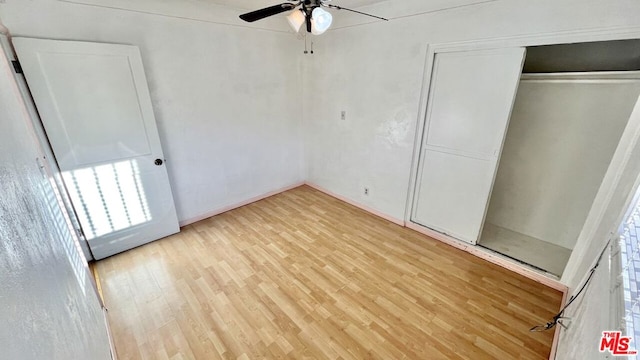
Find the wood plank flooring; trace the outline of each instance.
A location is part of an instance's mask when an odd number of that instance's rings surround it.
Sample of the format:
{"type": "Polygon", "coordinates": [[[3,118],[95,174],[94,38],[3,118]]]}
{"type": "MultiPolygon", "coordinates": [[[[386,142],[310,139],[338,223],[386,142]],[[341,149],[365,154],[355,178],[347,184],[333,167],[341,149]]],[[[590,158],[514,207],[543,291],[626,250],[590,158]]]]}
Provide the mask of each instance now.
{"type": "Polygon", "coordinates": [[[305,359],[548,359],[553,333],[529,333],[530,326],[548,321],[560,307],[561,293],[411,230],[398,226],[310,188],[303,186],[183,228],[181,233],[97,262],[117,353],[119,359],[269,359],[286,358],[305,359]]]}
{"type": "Polygon", "coordinates": [[[569,259],[572,251],[566,248],[520,233],[514,231],[491,223],[485,222],[479,244],[484,247],[526,263],[537,267],[557,276],[560,278],[569,259]]]}

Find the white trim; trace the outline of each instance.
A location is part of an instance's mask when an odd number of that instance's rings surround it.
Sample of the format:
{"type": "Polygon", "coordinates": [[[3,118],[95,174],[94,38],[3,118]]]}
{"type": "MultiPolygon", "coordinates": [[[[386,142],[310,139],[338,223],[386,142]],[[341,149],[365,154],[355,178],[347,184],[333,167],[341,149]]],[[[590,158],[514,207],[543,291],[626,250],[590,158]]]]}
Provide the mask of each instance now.
{"type": "Polygon", "coordinates": [[[465,242],[411,222],[407,222],[406,227],[454,247],[476,256],[482,259],[502,267],[535,281],[554,289],[563,292],[567,291],[567,287],[558,280],[553,278],[553,274],[543,273],[538,270],[516,262],[515,261],[487,249],[474,245],[465,242]]]}
{"type": "Polygon", "coordinates": [[[426,120],[426,107],[430,91],[430,87],[434,64],[435,52],[432,45],[428,45],[427,48],[426,60],[423,75],[423,81],[419,101],[418,118],[416,124],[416,128],[414,138],[414,144],[411,163],[410,173],[404,217],[405,223],[409,222],[411,217],[415,199],[415,187],[419,176],[418,171],[420,167],[422,144],[426,120]]]}
{"type": "MultiPolygon", "coordinates": [[[[424,134],[426,114],[435,57],[435,53],[493,49],[491,48],[521,47],[584,42],[605,41],[631,39],[640,39],[640,27],[634,27],[587,29],[549,33],[480,39],[459,42],[427,44],[426,57],[414,140],[414,148],[412,157],[405,210],[405,223],[411,224],[411,217],[415,196],[415,188],[418,174],[422,141],[424,134]]],[[[561,284],[567,284],[568,275],[575,276],[572,272],[576,270],[578,259],[584,257],[588,244],[577,242],[568,264],[561,279],[561,284]]],[[[593,217],[589,217],[585,225],[585,229],[590,221],[593,217]]],[[[433,231],[421,226],[423,231],[433,231]]],[[[419,227],[414,224],[410,226],[419,227]]],[[[596,207],[597,202],[593,201],[596,207]]],[[[447,236],[442,234],[438,236],[447,236]]]]}
{"type": "MultiPolygon", "coordinates": [[[[442,8],[436,8],[436,9],[420,11],[416,13],[408,13],[403,15],[399,15],[391,17],[387,17],[388,21],[398,20],[421,16],[447,11],[455,10],[463,8],[487,4],[498,1],[499,0],[482,0],[473,2],[451,6],[446,6],[442,8]]],[[[367,20],[370,18],[360,18],[360,22],[355,23],[350,25],[332,27],[329,31],[336,30],[346,29],[378,23],[380,22],[376,20],[367,20]]]]}
{"type": "Polygon", "coordinates": [[[289,30],[285,28],[276,28],[272,20],[267,26],[264,22],[256,23],[248,23],[237,21],[235,15],[246,11],[227,6],[217,4],[214,2],[210,2],[206,9],[201,9],[197,12],[177,14],[165,9],[160,6],[155,8],[146,8],[144,3],[130,1],[124,2],[103,1],[103,3],[98,3],[101,1],[81,0],[56,0],[62,3],[73,5],[115,10],[176,19],[206,23],[224,26],[230,26],[238,28],[244,28],[268,31],[283,34],[290,34],[289,30]],[[225,12],[228,16],[224,16],[225,12]]]}
{"type": "MultiPolygon", "coordinates": [[[[626,312],[624,294],[624,285],[623,281],[625,264],[622,264],[622,256],[620,240],[620,234],[615,235],[617,236],[612,237],[610,247],[610,271],[609,275],[610,293],[610,302],[609,306],[610,310],[609,321],[609,329],[618,330],[622,330],[626,326],[624,318],[626,312]]],[[[633,345],[637,347],[637,343],[633,345]]]]}
{"type": "Polygon", "coordinates": [[[492,251],[475,245],[470,244],[452,237],[411,222],[405,222],[359,203],[341,195],[335,193],[313,183],[309,182],[305,182],[306,185],[337,199],[343,201],[369,213],[401,226],[403,226],[428,236],[433,239],[469,253],[475,256],[502,267],[554,289],[566,293],[567,287],[563,284],[553,275],[548,273],[544,273],[532,267],[529,267],[492,251]]]}
{"type": "Polygon", "coordinates": [[[631,27],[622,27],[602,28],[584,29],[545,33],[517,35],[516,36],[498,37],[487,38],[446,43],[435,43],[432,48],[438,52],[463,51],[486,49],[510,47],[522,47],[589,42],[617,40],[636,39],[640,38],[640,26],[635,26],[631,27]]]}
{"type": "Polygon", "coordinates": [[[106,328],[110,347],[111,357],[112,360],[117,360],[117,354],[111,330],[110,323],[108,317],[108,310],[107,308],[103,306],[102,309],[103,314],[106,328]]]}
{"type": "Polygon", "coordinates": [[[219,208],[200,215],[198,216],[179,221],[179,226],[183,227],[188,225],[211,217],[258,201],[272,196],[292,189],[296,188],[305,184],[304,182],[298,182],[291,185],[259,195],[237,203],[219,208]]]}
{"type": "MultiPolygon", "coordinates": [[[[552,345],[549,357],[549,360],[556,360],[556,355],[560,339],[560,335],[562,328],[561,326],[555,326],[554,333],[553,342],[552,340],[552,345]]],[[[560,309],[564,308],[564,307],[568,300],[568,289],[569,288],[565,287],[565,290],[562,291],[563,294],[560,306],[560,309]]]]}
{"type": "Polygon", "coordinates": [[[602,81],[621,80],[635,80],[640,78],[640,71],[598,71],[596,72],[569,72],[547,73],[526,73],[521,75],[521,81],[548,80],[573,80],[577,81],[590,80],[602,81]]]}
{"type": "Polygon", "coordinates": [[[305,186],[306,185],[315,189],[330,196],[354,206],[376,216],[380,217],[386,220],[401,226],[406,226],[404,221],[391,216],[367,206],[361,204],[350,199],[346,197],[333,192],[322,187],[316,184],[309,182],[305,182],[305,186]]]}

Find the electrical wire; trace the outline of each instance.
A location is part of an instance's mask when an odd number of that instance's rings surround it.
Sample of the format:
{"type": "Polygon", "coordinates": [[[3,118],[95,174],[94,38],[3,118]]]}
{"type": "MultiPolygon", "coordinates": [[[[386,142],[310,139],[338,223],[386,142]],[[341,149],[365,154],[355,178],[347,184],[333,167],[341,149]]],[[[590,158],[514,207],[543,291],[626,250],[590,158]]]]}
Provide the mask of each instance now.
{"type": "Polygon", "coordinates": [[[552,320],[543,325],[537,325],[531,328],[530,331],[533,332],[547,331],[553,328],[559,323],[562,325],[559,321],[564,318],[563,316],[565,311],[580,295],[586,288],[591,281],[594,275],[596,270],[600,264],[603,256],[611,242],[611,240],[609,240],[600,254],[595,264],[591,269],[587,278],[576,294],[572,295],[567,303],[563,307],[552,319],[552,320]]]}

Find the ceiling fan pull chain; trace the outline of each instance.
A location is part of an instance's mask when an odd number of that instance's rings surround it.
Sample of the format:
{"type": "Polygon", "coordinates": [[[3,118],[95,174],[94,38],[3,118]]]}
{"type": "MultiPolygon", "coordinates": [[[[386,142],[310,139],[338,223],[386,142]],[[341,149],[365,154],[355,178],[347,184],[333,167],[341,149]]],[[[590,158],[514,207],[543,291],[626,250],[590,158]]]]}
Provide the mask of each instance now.
{"type": "Polygon", "coordinates": [[[304,39],[305,41],[305,45],[304,54],[308,54],[307,47],[307,37],[305,33],[304,39]]]}

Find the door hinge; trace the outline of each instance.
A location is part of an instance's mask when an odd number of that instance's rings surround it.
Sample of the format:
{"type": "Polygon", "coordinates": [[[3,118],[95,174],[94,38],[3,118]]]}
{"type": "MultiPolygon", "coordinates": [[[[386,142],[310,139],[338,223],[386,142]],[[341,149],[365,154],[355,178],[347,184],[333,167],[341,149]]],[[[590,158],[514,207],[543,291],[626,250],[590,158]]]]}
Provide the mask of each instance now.
{"type": "Polygon", "coordinates": [[[13,60],[11,61],[15,72],[18,74],[23,74],[23,70],[19,61],[17,60],[13,60]]]}

